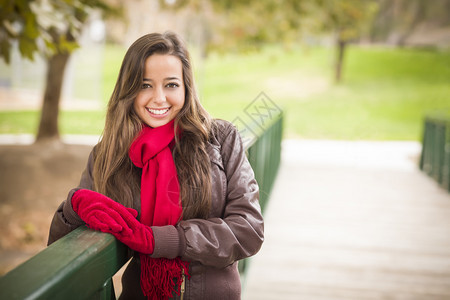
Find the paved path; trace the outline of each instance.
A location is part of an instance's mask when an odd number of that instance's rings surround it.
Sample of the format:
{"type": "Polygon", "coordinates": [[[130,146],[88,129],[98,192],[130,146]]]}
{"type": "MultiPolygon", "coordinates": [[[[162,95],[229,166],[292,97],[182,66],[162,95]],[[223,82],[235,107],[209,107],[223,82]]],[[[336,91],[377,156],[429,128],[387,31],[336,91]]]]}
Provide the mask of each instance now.
{"type": "Polygon", "coordinates": [[[266,240],[260,252],[251,260],[244,287],[243,300],[283,299],[305,299],[309,300],[324,299],[409,299],[450,299],[450,194],[438,187],[436,183],[417,169],[417,163],[420,147],[418,143],[298,141],[286,140],[283,144],[282,165],[265,216],[266,240]]]}

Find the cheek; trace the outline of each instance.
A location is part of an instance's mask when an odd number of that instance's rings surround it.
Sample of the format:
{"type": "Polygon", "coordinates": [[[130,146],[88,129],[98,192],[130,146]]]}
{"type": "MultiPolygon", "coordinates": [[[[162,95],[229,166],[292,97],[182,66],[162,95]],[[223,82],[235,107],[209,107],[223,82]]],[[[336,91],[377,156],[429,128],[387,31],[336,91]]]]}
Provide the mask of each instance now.
{"type": "Polygon", "coordinates": [[[136,98],[133,103],[133,108],[136,113],[139,111],[139,105],[138,98],[136,98]]]}
{"type": "Polygon", "coordinates": [[[184,91],[178,91],[171,94],[169,95],[167,99],[170,104],[178,110],[182,108],[184,104],[185,100],[185,96],[184,91]]]}
{"type": "Polygon", "coordinates": [[[141,107],[145,106],[145,97],[143,97],[142,93],[139,93],[136,97],[134,101],[134,108],[137,110],[141,107]]]}
{"type": "Polygon", "coordinates": [[[133,103],[133,109],[135,114],[141,118],[145,115],[145,108],[144,101],[142,101],[142,97],[136,97],[136,98],[133,103]]]}
{"type": "Polygon", "coordinates": [[[180,109],[184,106],[185,100],[185,94],[184,89],[181,93],[180,91],[180,94],[178,98],[178,105],[180,109]]]}

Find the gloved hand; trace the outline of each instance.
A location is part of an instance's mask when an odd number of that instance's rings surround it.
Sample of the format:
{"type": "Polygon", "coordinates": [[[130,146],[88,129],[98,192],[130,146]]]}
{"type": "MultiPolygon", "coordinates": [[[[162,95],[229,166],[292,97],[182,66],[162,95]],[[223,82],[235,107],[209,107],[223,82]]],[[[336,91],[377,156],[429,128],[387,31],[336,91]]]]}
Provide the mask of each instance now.
{"type": "Polygon", "coordinates": [[[123,215],[123,219],[126,223],[128,227],[127,228],[133,233],[129,234],[124,234],[124,231],[116,232],[111,232],[117,239],[126,245],[130,248],[141,253],[146,254],[152,254],[154,249],[154,240],[153,233],[151,227],[145,225],[140,222],[134,217],[129,214],[125,214],[127,215],[123,215]]]}
{"type": "Polygon", "coordinates": [[[74,210],[89,227],[96,230],[113,234],[117,239],[132,249],[145,254],[149,254],[153,253],[154,245],[153,233],[150,227],[139,222],[136,218],[138,214],[136,210],[128,208],[101,194],[90,190],[81,189],[75,192],[72,198],[72,206],[74,210]]]}
{"type": "Polygon", "coordinates": [[[124,216],[135,218],[137,217],[137,211],[131,208],[128,208],[104,195],[90,190],[83,189],[76,191],[72,197],[72,206],[74,210],[87,225],[89,227],[95,230],[111,233],[116,232],[120,232],[124,235],[131,235],[132,233],[127,224],[124,220],[124,216]]]}

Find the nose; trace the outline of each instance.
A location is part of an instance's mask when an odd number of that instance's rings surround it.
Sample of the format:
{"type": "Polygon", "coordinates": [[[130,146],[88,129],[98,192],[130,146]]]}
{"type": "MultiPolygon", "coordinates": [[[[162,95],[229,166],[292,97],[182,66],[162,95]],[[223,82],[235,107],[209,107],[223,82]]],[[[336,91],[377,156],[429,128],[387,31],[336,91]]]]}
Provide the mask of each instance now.
{"type": "Polygon", "coordinates": [[[164,91],[162,87],[158,87],[154,89],[153,101],[158,104],[163,103],[166,101],[166,97],[164,91]]]}

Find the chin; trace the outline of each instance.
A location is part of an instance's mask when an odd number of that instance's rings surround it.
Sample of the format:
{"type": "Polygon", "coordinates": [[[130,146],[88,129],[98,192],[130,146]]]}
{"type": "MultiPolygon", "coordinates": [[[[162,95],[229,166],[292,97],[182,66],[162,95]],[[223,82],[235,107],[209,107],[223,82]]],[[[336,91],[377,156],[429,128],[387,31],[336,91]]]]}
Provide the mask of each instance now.
{"type": "Polygon", "coordinates": [[[171,119],[169,120],[153,120],[149,122],[146,122],[146,124],[153,128],[159,127],[165,125],[171,121],[171,119]]]}

